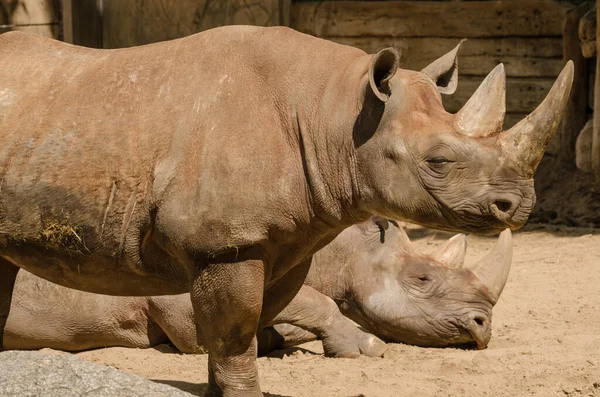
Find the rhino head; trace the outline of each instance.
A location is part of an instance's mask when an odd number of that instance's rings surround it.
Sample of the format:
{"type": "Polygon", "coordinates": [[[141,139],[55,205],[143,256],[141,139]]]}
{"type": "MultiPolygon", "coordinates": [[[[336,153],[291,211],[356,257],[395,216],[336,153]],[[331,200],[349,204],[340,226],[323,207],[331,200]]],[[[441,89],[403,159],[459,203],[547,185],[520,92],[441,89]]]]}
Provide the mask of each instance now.
{"type": "Polygon", "coordinates": [[[534,173],[550,140],[557,129],[569,97],[574,71],[573,62],[568,62],[543,102],[528,116],[510,129],[503,130],[506,81],[503,65],[498,65],[487,77],[462,109],[456,114],[447,113],[442,105],[441,94],[453,94],[457,85],[457,55],[460,45],[419,72],[399,69],[399,53],[390,47],[373,56],[363,81],[365,94],[359,117],[353,126],[358,188],[369,212],[387,218],[407,220],[438,229],[494,234],[506,228],[517,229],[525,223],[535,204],[534,173]]]}
{"type": "MultiPolygon", "coordinates": [[[[337,274],[345,286],[337,300],[343,313],[379,337],[388,341],[431,347],[440,347],[458,345],[476,345],[480,350],[487,346],[491,337],[492,308],[498,300],[507,280],[512,260],[512,243],[511,230],[507,229],[501,233],[494,248],[474,265],[464,266],[466,251],[466,238],[464,234],[456,235],[431,255],[421,254],[414,248],[404,230],[395,223],[376,217],[344,232],[334,242],[332,252],[349,252],[337,274]]],[[[333,263],[337,257],[318,258],[326,263],[333,263]]]]}

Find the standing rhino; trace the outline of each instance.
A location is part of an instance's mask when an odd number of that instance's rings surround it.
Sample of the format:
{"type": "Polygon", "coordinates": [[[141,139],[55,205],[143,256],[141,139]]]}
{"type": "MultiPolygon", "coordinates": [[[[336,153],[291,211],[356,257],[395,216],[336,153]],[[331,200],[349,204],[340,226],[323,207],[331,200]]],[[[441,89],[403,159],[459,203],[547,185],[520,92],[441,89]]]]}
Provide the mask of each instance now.
{"type": "Polygon", "coordinates": [[[534,204],[533,174],[560,121],[572,85],[573,65],[569,61],[541,106],[509,130],[503,131],[505,77],[502,66],[497,66],[457,115],[443,109],[440,93],[452,93],[457,84],[457,48],[419,72],[398,69],[399,53],[388,47],[375,55],[283,28],[232,26],[210,30],[178,40],[119,50],[97,50],[70,45],[42,37],[12,31],[0,36],[0,315],[0,334],[8,314],[13,286],[19,267],[62,286],[103,294],[143,296],[190,293],[196,326],[209,352],[208,396],[262,396],[258,380],[256,332],[274,319],[302,287],[314,254],[347,227],[376,215],[443,229],[491,234],[524,225],[534,204]]]}
{"type": "MultiPolygon", "coordinates": [[[[466,251],[466,237],[461,234],[452,238],[432,256],[420,255],[412,246],[404,231],[396,223],[377,218],[348,228],[313,256],[311,268],[305,283],[292,301],[274,320],[278,325],[263,331],[259,336],[259,350],[267,352],[275,348],[294,345],[318,338],[324,341],[325,354],[342,357],[355,357],[361,353],[373,356],[381,355],[385,349],[382,342],[354,326],[340,311],[377,336],[386,340],[428,346],[443,346],[474,343],[480,348],[487,347],[491,334],[491,310],[504,287],[511,264],[512,250],[510,231],[504,231],[494,250],[471,269],[462,268],[466,251]]],[[[59,286],[22,271],[17,278],[11,309],[4,335],[4,346],[8,349],[39,349],[45,347],[72,351],[109,346],[148,347],[171,340],[180,351],[190,354],[201,351],[193,322],[193,311],[188,294],[153,297],[118,297],[86,293],[59,286]]]]}

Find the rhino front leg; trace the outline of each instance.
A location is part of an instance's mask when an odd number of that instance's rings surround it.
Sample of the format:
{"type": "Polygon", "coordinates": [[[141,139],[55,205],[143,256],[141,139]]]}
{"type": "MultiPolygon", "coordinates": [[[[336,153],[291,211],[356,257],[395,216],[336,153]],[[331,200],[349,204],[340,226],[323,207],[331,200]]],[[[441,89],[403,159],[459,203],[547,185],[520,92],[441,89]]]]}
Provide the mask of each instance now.
{"type": "Polygon", "coordinates": [[[15,281],[19,268],[4,259],[0,259],[0,352],[4,350],[4,331],[10,308],[15,281]]]}
{"type": "MultiPolygon", "coordinates": [[[[342,314],[332,299],[309,286],[303,285],[299,292],[285,309],[275,317],[273,324],[288,323],[297,326],[314,334],[323,341],[324,353],[329,356],[352,358],[357,357],[361,354],[375,357],[383,355],[386,349],[385,343],[373,335],[362,331],[349,319],[342,314]]],[[[298,334],[291,332],[289,336],[293,339],[298,334]]],[[[281,336],[285,339],[285,334],[281,336]]]]}
{"type": "Polygon", "coordinates": [[[262,261],[251,260],[246,262],[234,263],[211,264],[199,268],[191,283],[190,293],[199,342],[205,344],[209,353],[209,384],[205,397],[262,397],[258,377],[258,371],[256,362],[257,350],[256,332],[261,312],[264,284],[264,265],[262,261]]]}

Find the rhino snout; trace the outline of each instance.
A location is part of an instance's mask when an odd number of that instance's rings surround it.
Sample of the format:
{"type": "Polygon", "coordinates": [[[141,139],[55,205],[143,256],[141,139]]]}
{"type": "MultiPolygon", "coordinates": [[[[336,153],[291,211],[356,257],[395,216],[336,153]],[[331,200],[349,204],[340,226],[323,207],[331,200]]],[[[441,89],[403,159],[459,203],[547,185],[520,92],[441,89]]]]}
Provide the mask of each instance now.
{"type": "Polygon", "coordinates": [[[477,349],[481,350],[486,348],[491,338],[491,321],[485,316],[479,313],[470,313],[466,322],[464,326],[466,331],[470,334],[473,340],[477,344],[477,349]]]}
{"type": "Polygon", "coordinates": [[[513,194],[506,194],[492,197],[488,205],[489,214],[511,229],[519,229],[527,220],[531,209],[535,203],[535,195],[531,196],[525,193],[526,198],[513,194]]]}

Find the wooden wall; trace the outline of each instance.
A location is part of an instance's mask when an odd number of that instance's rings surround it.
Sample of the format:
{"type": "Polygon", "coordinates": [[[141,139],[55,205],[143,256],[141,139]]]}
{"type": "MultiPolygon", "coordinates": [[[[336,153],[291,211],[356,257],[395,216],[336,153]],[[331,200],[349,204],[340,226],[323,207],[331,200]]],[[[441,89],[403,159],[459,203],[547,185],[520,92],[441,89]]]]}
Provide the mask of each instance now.
{"type": "Polygon", "coordinates": [[[512,125],[532,110],[540,103],[563,67],[562,52],[563,25],[568,6],[551,0],[506,0],[500,1],[358,1],[292,2],[290,22],[293,28],[320,37],[361,48],[370,53],[389,46],[394,46],[402,50],[402,67],[418,70],[453,48],[461,38],[467,38],[459,55],[459,87],[455,95],[443,97],[448,111],[456,112],[463,105],[486,75],[500,62],[504,63],[507,75],[507,111],[506,126],[512,125]]]}
{"type": "Polygon", "coordinates": [[[6,32],[12,30],[19,30],[42,35],[54,38],[60,38],[60,3],[55,0],[0,0],[0,33],[6,32]]]}
{"type": "Polygon", "coordinates": [[[289,0],[168,0],[135,0],[119,1],[111,0],[103,2],[102,19],[102,47],[107,48],[115,48],[132,46],[167,40],[185,36],[219,26],[237,24],[247,24],[263,26],[267,26],[287,24],[289,13],[289,0]]]}

